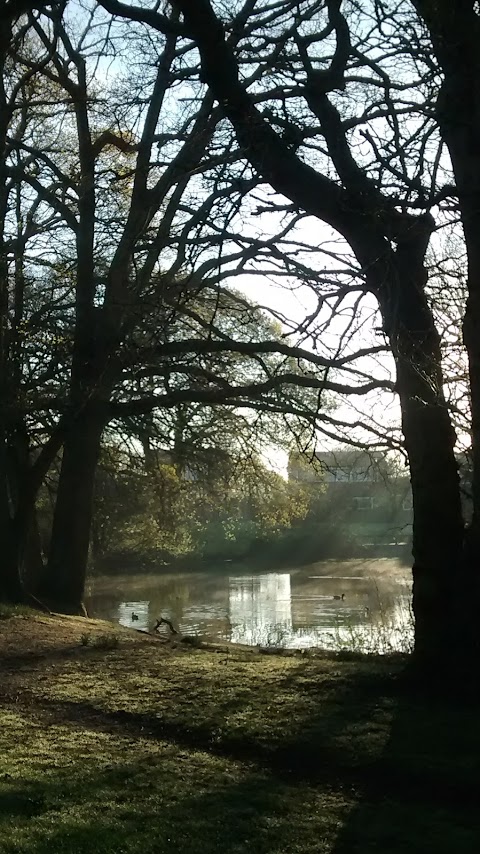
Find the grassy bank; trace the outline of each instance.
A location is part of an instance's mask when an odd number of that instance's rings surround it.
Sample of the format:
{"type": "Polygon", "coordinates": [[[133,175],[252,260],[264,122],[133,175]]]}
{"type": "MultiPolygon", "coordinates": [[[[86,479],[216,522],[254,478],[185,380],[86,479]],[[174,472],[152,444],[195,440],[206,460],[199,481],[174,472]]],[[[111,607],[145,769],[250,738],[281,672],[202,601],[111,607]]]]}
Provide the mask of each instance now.
{"type": "Polygon", "coordinates": [[[477,852],[480,835],[478,765],[478,709],[437,705],[406,695],[401,677],[403,660],[264,655],[238,647],[230,650],[196,649],[172,645],[98,621],[25,615],[0,620],[0,853],[55,852],[215,854],[262,854],[402,852],[477,852]]]}

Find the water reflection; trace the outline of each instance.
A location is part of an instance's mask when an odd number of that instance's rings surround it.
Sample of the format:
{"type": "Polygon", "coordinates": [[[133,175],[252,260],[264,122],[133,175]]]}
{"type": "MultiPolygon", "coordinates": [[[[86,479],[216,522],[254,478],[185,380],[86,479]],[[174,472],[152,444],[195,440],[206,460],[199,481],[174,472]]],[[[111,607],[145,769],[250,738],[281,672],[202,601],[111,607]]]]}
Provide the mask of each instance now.
{"type": "Polygon", "coordinates": [[[272,573],[256,576],[244,576],[229,578],[229,596],[230,640],[251,645],[279,644],[280,639],[279,634],[285,636],[292,633],[291,577],[289,573],[272,573]]]}
{"type": "Polygon", "coordinates": [[[245,567],[237,566],[234,574],[217,570],[177,574],[140,575],[99,578],[92,580],[87,606],[92,615],[114,620],[132,628],[148,630],[161,615],[168,617],[183,633],[197,633],[251,645],[297,648],[321,646],[383,651],[407,647],[411,637],[410,592],[409,571],[394,559],[376,561],[329,561],[287,571],[253,574],[245,567]]]}

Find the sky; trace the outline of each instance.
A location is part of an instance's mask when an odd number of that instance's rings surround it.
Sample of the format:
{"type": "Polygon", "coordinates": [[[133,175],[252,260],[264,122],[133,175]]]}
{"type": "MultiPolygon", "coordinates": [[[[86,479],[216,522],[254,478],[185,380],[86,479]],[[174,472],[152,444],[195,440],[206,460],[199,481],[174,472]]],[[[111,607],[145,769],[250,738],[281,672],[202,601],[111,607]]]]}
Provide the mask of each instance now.
{"type": "MultiPolygon", "coordinates": [[[[352,322],[356,294],[345,297],[339,312],[333,315],[327,307],[308,328],[317,328],[316,333],[296,332],[295,327],[300,328],[316,309],[318,302],[314,289],[293,276],[286,282],[284,277],[272,273],[267,276],[243,275],[232,282],[252,301],[285,318],[282,328],[292,343],[298,343],[305,349],[335,356],[342,335],[352,322]]],[[[366,421],[381,426],[400,425],[400,409],[396,395],[381,390],[366,396],[336,397],[335,417],[346,422],[366,421]]],[[[351,337],[342,351],[342,355],[366,347],[377,346],[385,342],[375,298],[369,294],[364,296],[352,327],[351,337]]],[[[305,217],[291,236],[309,247],[346,252],[338,246],[338,236],[328,227],[310,217],[305,217]]],[[[395,381],[395,368],[391,355],[387,353],[359,359],[357,365],[367,376],[395,381]]],[[[319,250],[316,257],[309,252],[303,253],[311,266],[319,272],[317,282],[320,290],[323,278],[330,279],[330,271],[340,268],[337,260],[319,250]]],[[[264,237],[274,234],[278,224],[277,218],[263,215],[254,219],[251,227],[264,237]]],[[[286,453],[269,449],[270,463],[284,474],[286,469],[286,453]]],[[[317,434],[317,450],[330,449],[342,442],[342,434],[335,440],[323,434],[317,434]]],[[[371,435],[357,428],[355,434],[358,441],[371,440],[371,435]]],[[[282,199],[269,191],[270,201],[277,199],[281,205],[282,199]]],[[[353,438],[353,430],[346,430],[345,438],[353,438]]],[[[347,253],[344,267],[348,270],[350,258],[347,253]]],[[[348,276],[343,276],[343,281],[348,281],[348,276]]],[[[357,283],[350,277],[352,285],[357,283]]]]}

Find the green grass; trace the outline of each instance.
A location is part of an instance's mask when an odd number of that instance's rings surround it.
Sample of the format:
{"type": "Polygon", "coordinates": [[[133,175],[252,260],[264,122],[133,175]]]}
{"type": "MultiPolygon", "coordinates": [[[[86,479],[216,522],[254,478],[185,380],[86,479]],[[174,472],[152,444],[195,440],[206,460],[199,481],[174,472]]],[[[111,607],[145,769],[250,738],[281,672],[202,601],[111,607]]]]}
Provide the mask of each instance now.
{"type": "Polygon", "coordinates": [[[162,852],[172,849],[184,852],[211,851],[270,851],[280,835],[288,840],[287,850],[300,851],[293,834],[317,851],[316,834],[332,832],[333,816],[340,817],[344,803],[339,797],[325,795],[314,804],[314,793],[304,786],[293,792],[289,787],[241,764],[216,757],[204,751],[185,751],[165,742],[88,731],[81,732],[53,724],[47,733],[33,733],[27,738],[25,720],[17,717],[7,722],[10,738],[25,739],[25,746],[11,762],[8,794],[3,783],[1,796],[3,851],[64,852],[162,852]],[[28,755],[33,749],[37,754],[34,761],[28,755]],[[75,734],[75,748],[70,744],[75,734]]]}
{"type": "Polygon", "coordinates": [[[478,709],[443,705],[407,695],[400,677],[403,660],[357,657],[346,661],[333,658],[263,656],[236,649],[229,654],[130,640],[119,634],[116,647],[80,643],[42,653],[32,640],[29,655],[5,657],[0,665],[0,854],[87,854],[163,854],[251,854],[370,854],[447,854],[479,851],[480,823],[476,810],[478,799],[478,709]]]}

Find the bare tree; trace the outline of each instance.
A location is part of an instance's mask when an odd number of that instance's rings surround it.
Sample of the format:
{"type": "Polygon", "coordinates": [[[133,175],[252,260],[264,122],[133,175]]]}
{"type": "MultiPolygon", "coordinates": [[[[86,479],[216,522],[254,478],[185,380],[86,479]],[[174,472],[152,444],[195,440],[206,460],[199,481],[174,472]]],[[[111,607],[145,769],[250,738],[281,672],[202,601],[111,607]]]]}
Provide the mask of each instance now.
{"type": "MultiPolygon", "coordinates": [[[[455,654],[452,632],[443,615],[459,597],[459,584],[451,569],[461,563],[463,525],[453,427],[444,396],[440,340],[428,300],[425,255],[435,224],[429,210],[447,190],[438,187],[439,169],[434,122],[423,119],[425,102],[434,90],[436,69],[413,62],[394,80],[392,60],[400,55],[394,37],[377,25],[376,8],[350,3],[343,14],[341,0],[268,3],[246,2],[235,7],[233,16],[208,1],[174,0],[172,6],[182,14],[183,37],[200,53],[200,76],[235,129],[239,145],[258,174],[294,206],[333,228],[351,246],[370,293],[376,298],[396,365],[396,386],[401,404],[403,436],[410,466],[414,506],[414,584],[413,603],[416,619],[416,652],[418,660],[443,663],[445,655],[455,654]]],[[[165,19],[155,11],[130,7],[115,0],[103,0],[102,5],[114,14],[146,22],[157,31],[166,32],[165,19]]],[[[458,625],[453,635],[461,638],[465,627],[459,608],[453,608],[458,625]]]]}
{"type": "MultiPolygon", "coordinates": [[[[306,421],[312,431],[318,423],[329,434],[348,427],[325,405],[326,395],[360,395],[394,387],[385,372],[376,377],[361,367],[361,360],[384,351],[383,345],[347,349],[344,354],[303,347],[301,329],[295,338],[272,330],[240,295],[226,289],[227,282],[247,272],[269,275],[273,239],[241,229],[242,220],[256,203],[252,195],[260,179],[247,165],[222,112],[199,81],[175,13],[169,14],[166,35],[158,36],[141,24],[134,28],[114,23],[92,4],[90,17],[79,24],[63,3],[28,12],[10,35],[4,79],[9,81],[11,106],[5,131],[4,184],[8,209],[4,323],[10,358],[3,374],[10,390],[6,436],[23,436],[21,489],[12,503],[10,480],[4,509],[12,537],[11,571],[19,595],[19,568],[34,513],[36,492],[55,454],[63,448],[48,567],[43,590],[58,607],[80,610],[90,532],[92,491],[102,431],[109,422],[170,409],[188,401],[213,407],[221,405],[306,421]],[[229,323],[221,310],[228,299],[229,323]]],[[[290,237],[296,217],[275,231],[276,271],[313,276],[296,256],[300,249],[290,237]]],[[[334,315],[343,289],[342,276],[331,270],[328,313],[334,315]]],[[[342,338],[351,339],[348,321],[342,338]]]]}

